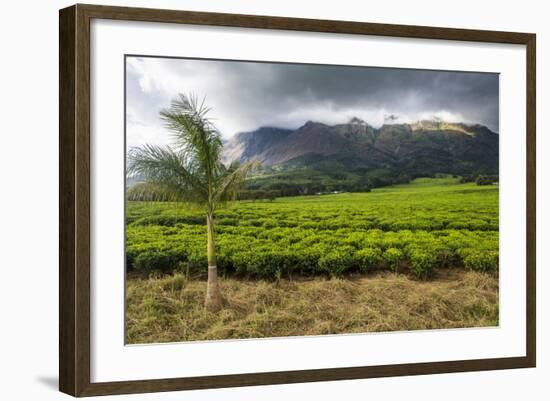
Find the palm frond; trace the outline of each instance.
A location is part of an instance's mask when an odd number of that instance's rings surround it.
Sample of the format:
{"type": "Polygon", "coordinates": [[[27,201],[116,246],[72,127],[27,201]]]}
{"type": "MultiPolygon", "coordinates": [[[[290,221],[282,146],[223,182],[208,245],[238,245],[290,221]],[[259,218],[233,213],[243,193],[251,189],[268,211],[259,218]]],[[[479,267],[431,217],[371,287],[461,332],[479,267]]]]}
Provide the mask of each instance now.
{"type": "Polygon", "coordinates": [[[127,199],[133,201],[164,201],[171,202],[186,201],[186,198],[181,196],[181,192],[176,191],[172,188],[159,183],[145,182],[140,182],[127,189],[126,195],[127,199]]]}
{"type": "Polygon", "coordinates": [[[172,132],[174,139],[174,144],[179,151],[183,153],[185,157],[201,165],[202,168],[209,177],[213,177],[219,173],[221,153],[223,148],[221,135],[207,115],[210,109],[205,106],[205,98],[200,104],[195,96],[181,94],[172,101],[169,108],[161,110],[160,115],[166,126],[172,132]]]}
{"type": "Polygon", "coordinates": [[[178,198],[201,202],[207,201],[208,195],[204,181],[200,174],[200,170],[192,161],[186,160],[185,156],[180,154],[168,147],[163,147],[152,145],[144,145],[143,147],[133,148],[128,152],[128,174],[143,178],[148,184],[153,184],[158,188],[163,187],[165,191],[170,191],[174,194],[178,193],[178,198]]]}
{"type": "Polygon", "coordinates": [[[238,192],[244,188],[245,181],[250,172],[256,169],[260,166],[260,162],[255,160],[239,165],[232,164],[223,178],[217,187],[214,196],[214,200],[223,202],[228,201],[235,200],[238,192]]]}

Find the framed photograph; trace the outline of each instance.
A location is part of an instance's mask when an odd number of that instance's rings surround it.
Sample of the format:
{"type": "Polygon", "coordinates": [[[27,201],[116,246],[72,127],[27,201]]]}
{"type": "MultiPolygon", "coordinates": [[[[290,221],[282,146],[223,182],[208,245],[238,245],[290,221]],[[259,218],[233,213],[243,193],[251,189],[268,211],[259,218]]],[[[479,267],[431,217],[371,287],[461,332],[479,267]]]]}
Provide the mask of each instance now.
{"type": "Polygon", "coordinates": [[[535,34],[86,5],[75,5],[60,11],[60,391],[76,396],[149,392],[534,367],[536,359],[535,272],[535,34]]]}

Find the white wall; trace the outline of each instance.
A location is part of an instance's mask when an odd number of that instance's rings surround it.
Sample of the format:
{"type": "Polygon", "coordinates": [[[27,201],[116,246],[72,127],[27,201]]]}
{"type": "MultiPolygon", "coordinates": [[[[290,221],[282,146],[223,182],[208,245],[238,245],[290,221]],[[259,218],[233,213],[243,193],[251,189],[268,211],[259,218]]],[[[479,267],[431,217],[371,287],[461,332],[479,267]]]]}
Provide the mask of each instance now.
{"type": "MultiPolygon", "coordinates": [[[[57,188],[58,160],[57,139],[58,9],[71,4],[66,0],[4,2],[1,16],[0,103],[0,179],[0,356],[1,398],[9,400],[27,399],[53,400],[67,397],[57,392],[57,188]]],[[[99,0],[95,3],[135,6],[378,22],[534,32],[538,35],[538,195],[538,369],[472,373],[245,388],[127,396],[116,399],[171,400],[256,400],[308,399],[325,400],[344,397],[350,400],[367,398],[441,400],[489,399],[512,400],[522,399],[539,400],[547,399],[550,392],[545,378],[550,377],[550,350],[545,342],[550,320],[546,311],[550,303],[550,297],[543,287],[548,278],[544,268],[550,256],[543,244],[549,239],[549,212],[543,207],[549,203],[550,140],[546,134],[550,128],[550,119],[544,111],[550,108],[548,86],[550,63],[550,26],[547,21],[544,2],[532,0],[517,2],[464,0],[455,2],[390,0],[372,3],[348,0],[334,2],[273,0],[256,1],[236,0],[220,2],[213,0],[189,0],[121,1],[114,3],[99,0]]]]}

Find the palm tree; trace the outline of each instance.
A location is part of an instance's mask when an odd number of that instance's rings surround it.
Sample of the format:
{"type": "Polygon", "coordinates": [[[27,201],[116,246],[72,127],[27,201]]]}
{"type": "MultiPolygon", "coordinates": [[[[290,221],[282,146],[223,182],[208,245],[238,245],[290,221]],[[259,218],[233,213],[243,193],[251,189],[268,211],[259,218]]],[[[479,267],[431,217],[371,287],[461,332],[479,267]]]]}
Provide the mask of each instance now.
{"type": "Polygon", "coordinates": [[[144,182],[140,187],[142,198],[180,201],[194,203],[205,213],[207,230],[207,246],[208,276],[205,306],[208,310],[215,312],[222,308],[222,299],[218,284],[215,241],[215,212],[227,202],[235,199],[237,194],[243,187],[246,176],[258,163],[254,161],[243,164],[234,163],[227,168],[221,161],[223,145],[220,134],[206,114],[211,110],[204,105],[204,100],[199,104],[195,96],[180,95],[173,99],[169,108],[161,110],[160,115],[166,127],[173,135],[173,146],[158,146],[149,144],[131,149],[128,155],[128,175],[139,176],[144,182]]]}

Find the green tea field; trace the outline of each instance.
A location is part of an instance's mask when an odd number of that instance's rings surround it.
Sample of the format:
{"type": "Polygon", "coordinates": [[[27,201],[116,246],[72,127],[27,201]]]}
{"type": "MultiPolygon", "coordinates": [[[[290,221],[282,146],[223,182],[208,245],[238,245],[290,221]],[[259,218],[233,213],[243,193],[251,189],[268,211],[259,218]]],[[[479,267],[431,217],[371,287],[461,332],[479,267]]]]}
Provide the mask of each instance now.
{"type": "MultiPolygon", "coordinates": [[[[412,184],[376,189],[368,193],[349,193],[279,198],[272,201],[241,201],[219,211],[216,216],[218,267],[222,274],[247,278],[275,279],[317,275],[338,276],[377,269],[386,269],[411,273],[421,278],[429,277],[434,268],[452,266],[477,271],[496,271],[498,267],[498,185],[479,186],[472,183],[460,184],[453,178],[417,179],[412,184]]],[[[181,271],[196,277],[205,273],[206,259],[206,229],[204,215],[181,204],[156,202],[127,202],[127,270],[144,273],[181,271]]]]}

